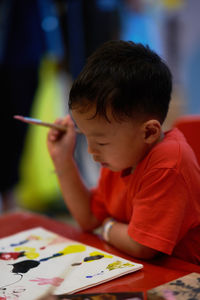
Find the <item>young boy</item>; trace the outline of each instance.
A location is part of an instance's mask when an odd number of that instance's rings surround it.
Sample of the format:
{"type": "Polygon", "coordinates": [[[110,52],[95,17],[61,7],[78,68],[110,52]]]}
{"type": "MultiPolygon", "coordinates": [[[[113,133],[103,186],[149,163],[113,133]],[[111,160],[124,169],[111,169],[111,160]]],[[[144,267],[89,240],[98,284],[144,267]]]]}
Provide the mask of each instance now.
{"type": "Polygon", "coordinates": [[[89,191],[85,186],[80,177],[73,157],[76,136],[74,124],[70,116],[55,122],[67,125],[67,134],[51,129],[48,135],[48,148],[55,167],[65,202],[71,213],[83,229],[91,231],[102,224],[102,238],[117,248],[135,257],[146,259],[152,258],[161,253],[175,256],[194,263],[200,263],[200,170],[194,154],[181,132],[176,129],[163,133],[161,126],[166,117],[170,100],[172,85],[171,73],[166,65],[158,55],[145,46],[131,42],[119,41],[109,41],[101,46],[88,60],[86,65],[78,77],[74,82],[70,92],[69,105],[73,118],[81,132],[87,137],[88,151],[102,167],[100,179],[97,187],[89,191]]]}

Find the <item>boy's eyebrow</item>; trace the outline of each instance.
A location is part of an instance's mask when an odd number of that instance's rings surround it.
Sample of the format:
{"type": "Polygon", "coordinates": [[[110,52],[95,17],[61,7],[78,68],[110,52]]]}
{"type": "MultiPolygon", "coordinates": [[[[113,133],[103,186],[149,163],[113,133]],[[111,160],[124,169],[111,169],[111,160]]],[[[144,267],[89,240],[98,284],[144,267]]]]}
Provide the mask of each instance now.
{"type": "MultiPolygon", "coordinates": [[[[107,135],[105,133],[99,132],[94,132],[96,131],[92,132],[86,136],[90,137],[104,137],[107,135]]],[[[74,122],[76,130],[83,134],[84,134],[79,128],[76,123],[74,120],[74,122]]]]}
{"type": "Polygon", "coordinates": [[[99,132],[92,132],[86,136],[91,137],[104,137],[107,135],[105,133],[99,132]]]}

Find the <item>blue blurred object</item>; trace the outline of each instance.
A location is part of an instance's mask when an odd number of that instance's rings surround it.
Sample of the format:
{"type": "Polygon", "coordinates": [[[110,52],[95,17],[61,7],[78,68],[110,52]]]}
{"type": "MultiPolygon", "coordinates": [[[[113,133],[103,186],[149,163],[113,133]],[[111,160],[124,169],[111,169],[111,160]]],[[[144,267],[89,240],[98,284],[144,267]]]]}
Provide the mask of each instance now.
{"type": "Polygon", "coordinates": [[[190,56],[185,67],[186,67],[185,82],[185,90],[187,101],[187,110],[189,114],[200,114],[200,41],[197,41],[197,43],[190,56]]]}
{"type": "Polygon", "coordinates": [[[58,60],[62,60],[63,59],[65,54],[64,51],[63,39],[59,21],[58,11],[57,10],[56,5],[53,0],[36,0],[38,4],[37,3],[40,16],[40,25],[42,29],[44,34],[44,39],[47,53],[51,55],[58,60]]]}
{"type": "Polygon", "coordinates": [[[98,9],[104,11],[111,12],[115,10],[118,5],[119,1],[117,0],[96,0],[96,4],[98,9]]]}
{"type": "Polygon", "coordinates": [[[128,1],[119,1],[119,13],[121,22],[120,33],[120,39],[129,41],[128,40],[132,41],[136,43],[141,43],[149,46],[158,53],[162,56],[163,50],[163,46],[161,42],[160,29],[160,7],[149,3],[149,5],[144,1],[138,1],[141,5],[140,9],[132,8],[128,5],[128,1]]]}
{"type": "Polygon", "coordinates": [[[69,62],[69,70],[73,78],[76,78],[77,76],[80,72],[85,62],[85,47],[84,30],[83,9],[83,5],[82,0],[68,0],[67,13],[68,40],[69,62]]]}
{"type": "Polygon", "coordinates": [[[1,20],[2,20],[0,28],[0,40],[2,49],[0,58],[2,64],[12,66],[20,67],[23,65],[38,64],[39,61],[44,50],[44,40],[43,33],[40,26],[40,18],[37,3],[37,1],[33,0],[28,1],[22,0],[2,0],[0,3],[1,20]]]}

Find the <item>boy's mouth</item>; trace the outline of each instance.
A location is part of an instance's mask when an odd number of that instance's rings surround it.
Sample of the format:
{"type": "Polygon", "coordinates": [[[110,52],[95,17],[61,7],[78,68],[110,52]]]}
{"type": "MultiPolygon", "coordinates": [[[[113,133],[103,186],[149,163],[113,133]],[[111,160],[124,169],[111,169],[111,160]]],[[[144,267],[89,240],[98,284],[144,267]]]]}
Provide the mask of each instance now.
{"type": "Polygon", "coordinates": [[[99,164],[103,167],[107,167],[110,165],[108,163],[104,162],[102,162],[100,158],[96,156],[93,156],[93,160],[96,162],[101,163],[99,164]]]}
{"type": "Polygon", "coordinates": [[[107,167],[110,166],[106,163],[102,163],[104,162],[100,163],[102,167],[107,167]]]}

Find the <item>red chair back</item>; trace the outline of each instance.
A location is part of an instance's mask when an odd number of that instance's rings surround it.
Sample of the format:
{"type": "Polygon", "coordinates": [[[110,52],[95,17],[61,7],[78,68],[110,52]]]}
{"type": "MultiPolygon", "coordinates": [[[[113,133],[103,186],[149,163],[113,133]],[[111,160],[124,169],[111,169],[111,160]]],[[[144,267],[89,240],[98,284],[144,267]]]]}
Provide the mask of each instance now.
{"type": "Polygon", "coordinates": [[[188,143],[189,143],[193,150],[196,155],[199,164],[200,166],[200,115],[186,115],[181,117],[180,117],[174,122],[173,127],[177,127],[184,135],[188,143]]]}

